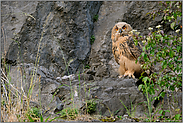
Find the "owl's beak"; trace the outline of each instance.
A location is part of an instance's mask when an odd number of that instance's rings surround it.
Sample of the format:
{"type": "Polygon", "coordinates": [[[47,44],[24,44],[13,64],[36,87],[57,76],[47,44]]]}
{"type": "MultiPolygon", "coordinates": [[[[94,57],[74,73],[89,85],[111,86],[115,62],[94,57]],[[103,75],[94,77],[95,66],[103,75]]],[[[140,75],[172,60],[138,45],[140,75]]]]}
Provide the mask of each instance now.
{"type": "Polygon", "coordinates": [[[119,33],[122,33],[122,31],[123,30],[119,29],[119,33]]]}

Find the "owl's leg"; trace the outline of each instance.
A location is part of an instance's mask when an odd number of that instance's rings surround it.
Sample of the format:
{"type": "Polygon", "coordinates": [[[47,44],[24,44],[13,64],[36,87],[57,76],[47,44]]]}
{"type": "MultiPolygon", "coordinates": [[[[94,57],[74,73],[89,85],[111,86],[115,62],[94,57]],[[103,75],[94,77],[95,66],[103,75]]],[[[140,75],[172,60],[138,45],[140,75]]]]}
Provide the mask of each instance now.
{"type": "Polygon", "coordinates": [[[121,63],[119,68],[118,71],[120,76],[119,77],[119,78],[123,77],[126,70],[125,69],[125,65],[122,63],[121,63]]]}
{"type": "Polygon", "coordinates": [[[128,76],[131,77],[135,79],[135,76],[133,75],[134,73],[134,71],[127,70],[124,74],[124,76],[128,76]]]}

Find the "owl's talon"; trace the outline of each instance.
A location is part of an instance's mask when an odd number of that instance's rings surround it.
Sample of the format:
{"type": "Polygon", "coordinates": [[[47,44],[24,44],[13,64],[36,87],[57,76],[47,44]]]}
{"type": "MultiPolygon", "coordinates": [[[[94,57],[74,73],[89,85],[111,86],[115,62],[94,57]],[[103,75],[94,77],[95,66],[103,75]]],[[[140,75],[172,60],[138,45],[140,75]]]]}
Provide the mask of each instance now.
{"type": "Polygon", "coordinates": [[[118,77],[118,78],[122,78],[124,76],[121,75],[119,76],[118,77]]]}
{"type": "Polygon", "coordinates": [[[129,76],[125,75],[123,77],[125,78],[129,76]]]}
{"type": "Polygon", "coordinates": [[[134,77],[133,72],[126,71],[124,75],[126,77],[127,75],[130,79],[131,78],[135,79],[135,75],[134,77]]]}
{"type": "Polygon", "coordinates": [[[135,79],[135,77],[136,76],[132,75],[132,78],[135,79]]]}

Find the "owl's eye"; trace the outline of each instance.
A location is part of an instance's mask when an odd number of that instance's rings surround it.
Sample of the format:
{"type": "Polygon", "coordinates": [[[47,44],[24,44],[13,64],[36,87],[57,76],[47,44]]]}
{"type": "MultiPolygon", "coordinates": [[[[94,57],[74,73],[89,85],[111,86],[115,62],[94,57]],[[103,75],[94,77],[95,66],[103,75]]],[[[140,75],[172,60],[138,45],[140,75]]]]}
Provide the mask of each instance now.
{"type": "Polygon", "coordinates": [[[118,31],[118,28],[116,26],[115,30],[118,31]]]}
{"type": "Polygon", "coordinates": [[[123,26],[122,29],[125,29],[123,30],[127,29],[126,26],[123,26]]]}

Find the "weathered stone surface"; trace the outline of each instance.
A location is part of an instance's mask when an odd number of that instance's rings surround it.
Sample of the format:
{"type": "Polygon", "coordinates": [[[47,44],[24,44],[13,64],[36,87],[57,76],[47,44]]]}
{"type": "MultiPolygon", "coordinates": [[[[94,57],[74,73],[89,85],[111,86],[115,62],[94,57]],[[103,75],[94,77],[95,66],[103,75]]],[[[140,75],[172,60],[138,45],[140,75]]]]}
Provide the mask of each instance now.
{"type": "Polygon", "coordinates": [[[31,13],[31,16],[28,16],[26,20],[19,33],[18,37],[13,37],[13,39],[17,41],[12,43],[8,51],[6,56],[9,61],[13,61],[18,63],[21,61],[28,63],[35,63],[35,61],[39,61],[39,64],[49,69],[54,75],[58,76],[66,74],[70,74],[75,73],[79,70],[82,71],[83,67],[85,64],[91,48],[90,39],[93,29],[93,19],[94,15],[98,12],[101,2],[79,2],[73,1],[75,2],[38,2],[34,13],[31,13]],[[18,59],[17,55],[20,55],[20,58],[18,59]]]}
{"type": "Polygon", "coordinates": [[[95,87],[101,87],[97,89],[96,88],[93,92],[91,88],[92,95],[97,96],[100,101],[101,99],[100,105],[98,105],[98,113],[99,111],[102,115],[106,115],[110,116],[111,114],[116,115],[124,115],[126,112],[126,110],[124,106],[123,107],[123,103],[129,110],[135,107],[137,107],[136,110],[136,115],[140,116],[141,115],[143,114],[145,107],[144,109],[144,105],[142,105],[138,106],[138,102],[139,104],[144,98],[143,94],[139,92],[139,91],[135,85],[135,80],[131,79],[121,79],[107,78],[109,79],[104,79],[101,81],[97,82],[97,86],[95,87]],[[132,103],[134,107],[130,107],[132,103]]]}
{"type": "Polygon", "coordinates": [[[27,17],[30,17],[28,16],[36,11],[36,7],[38,2],[36,1],[2,1],[1,4],[1,39],[1,54],[3,58],[4,56],[7,52],[11,43],[15,40],[12,39],[17,36],[21,29],[23,25],[26,21],[27,17]]]}
{"type": "MultiPolygon", "coordinates": [[[[42,66],[37,67],[32,64],[20,64],[22,65],[12,66],[10,71],[9,76],[11,76],[11,84],[18,89],[19,93],[23,92],[24,96],[27,97],[28,92],[31,96],[31,101],[39,106],[41,99],[41,105],[44,111],[50,111],[51,115],[54,112],[62,110],[64,108],[74,106],[81,111],[86,104],[87,100],[94,100],[97,104],[97,109],[95,114],[99,114],[109,116],[112,114],[115,115],[124,115],[126,111],[124,107],[121,102],[122,101],[126,107],[130,108],[131,102],[136,108],[136,114],[139,116],[144,113],[144,105],[136,105],[144,100],[143,94],[139,91],[135,85],[136,80],[132,79],[105,78],[100,81],[92,80],[87,79],[88,74],[81,74],[79,80],[77,75],[73,75],[61,77],[61,81],[56,80],[53,75],[49,74],[48,70],[42,66]],[[30,93],[29,91],[32,87],[32,91],[30,93]]],[[[15,94],[16,91],[13,89],[15,94]]]]}
{"type": "Polygon", "coordinates": [[[27,98],[30,98],[31,103],[36,103],[32,106],[40,106],[40,104],[41,104],[43,111],[49,110],[51,114],[55,109],[61,110],[63,106],[63,105],[59,99],[59,98],[53,96],[54,94],[61,85],[61,83],[59,83],[53,78],[51,74],[49,74],[48,70],[42,66],[37,66],[37,67],[32,64],[19,64],[21,65],[13,66],[12,65],[10,72],[9,71],[9,76],[11,77],[10,81],[12,90],[14,94],[18,93],[19,95],[23,95],[24,98],[23,99],[27,100],[27,98]]]}
{"type": "MultiPolygon", "coordinates": [[[[16,41],[11,44],[11,48],[8,49],[6,58],[9,63],[17,63],[21,61],[28,63],[35,63],[35,61],[39,59],[39,64],[46,67],[50,71],[52,72],[54,76],[58,76],[76,73],[78,71],[82,71],[86,63],[89,63],[91,70],[96,71],[96,76],[99,77],[107,76],[116,77],[117,73],[118,66],[114,60],[112,53],[111,46],[111,40],[110,38],[111,30],[115,23],[121,21],[125,21],[130,24],[131,24],[134,29],[136,29],[144,34],[147,33],[148,26],[154,26],[160,23],[161,19],[157,19],[150,22],[153,18],[145,14],[150,11],[159,9],[158,2],[127,2],[119,1],[111,2],[107,1],[101,2],[60,2],[38,2],[34,4],[34,7],[27,11],[27,16],[22,19],[24,24],[16,27],[20,30],[15,33],[17,35],[10,35],[9,37],[16,41]],[[94,44],[90,45],[90,38],[93,34],[95,38],[94,44]],[[99,18],[96,22],[93,21],[93,17],[98,14],[99,18]],[[19,57],[16,56],[19,54],[19,57]]],[[[30,6],[34,3],[21,3],[17,2],[13,4],[12,3],[2,2],[2,6],[4,10],[6,10],[6,6],[12,7],[17,5],[22,6],[30,6]]],[[[4,30],[14,33],[11,29],[6,26],[9,22],[5,22],[5,18],[10,20],[10,16],[2,18],[2,23],[4,26],[4,30]]],[[[10,12],[17,9],[16,7],[10,11],[4,11],[4,15],[9,13],[13,16],[10,12]]],[[[25,8],[19,10],[24,11],[25,8]]],[[[15,24],[14,25],[10,28],[13,28],[15,24]]],[[[162,16],[158,17],[161,18],[162,16]]]]}
{"type": "Polygon", "coordinates": [[[148,14],[147,13],[155,11],[160,9],[160,4],[159,6],[158,2],[144,1],[134,1],[132,2],[127,2],[126,11],[122,19],[122,21],[124,21],[130,24],[136,30],[141,32],[141,35],[147,35],[149,31],[148,28],[150,27],[154,27],[160,24],[161,24],[161,19],[162,21],[163,14],[160,15],[153,20],[153,17],[148,14]]]}
{"type": "MultiPolygon", "coordinates": [[[[60,80],[56,79],[49,73],[47,69],[42,66],[37,67],[32,64],[23,64],[11,67],[11,71],[9,72],[9,76],[11,76],[11,84],[19,90],[19,94],[23,92],[25,98],[29,92],[30,88],[32,88],[31,94],[31,102],[32,106],[40,106],[40,100],[41,104],[44,114],[44,111],[50,111],[46,113],[53,114],[64,109],[62,108],[70,107],[74,107],[80,110],[85,114],[85,107],[88,100],[92,100],[97,103],[96,111],[92,114],[107,116],[122,116],[127,113],[126,106],[133,116],[133,117],[137,117],[144,116],[144,114],[147,110],[147,105],[143,102],[147,100],[146,99],[142,92],[139,91],[137,86],[135,85],[136,79],[114,78],[104,78],[100,80],[89,80],[88,76],[91,76],[88,74],[75,75],[73,74],[68,76],[60,77],[60,80]]],[[[181,112],[181,93],[177,92],[178,93],[172,93],[166,94],[164,101],[160,104],[163,106],[163,109],[170,109],[168,108],[179,109],[181,112]]],[[[176,113],[173,109],[171,113],[176,113]]],[[[15,89],[12,89],[15,94],[15,89]]]]}

